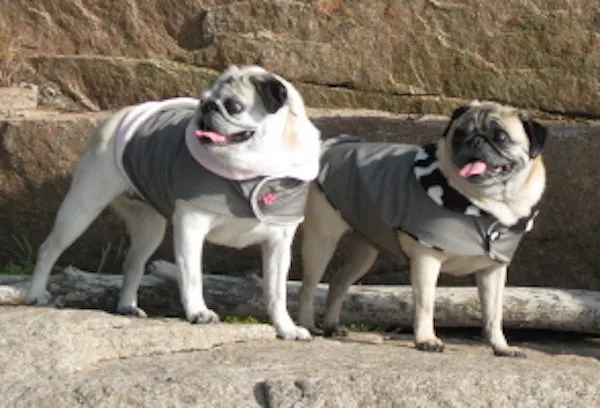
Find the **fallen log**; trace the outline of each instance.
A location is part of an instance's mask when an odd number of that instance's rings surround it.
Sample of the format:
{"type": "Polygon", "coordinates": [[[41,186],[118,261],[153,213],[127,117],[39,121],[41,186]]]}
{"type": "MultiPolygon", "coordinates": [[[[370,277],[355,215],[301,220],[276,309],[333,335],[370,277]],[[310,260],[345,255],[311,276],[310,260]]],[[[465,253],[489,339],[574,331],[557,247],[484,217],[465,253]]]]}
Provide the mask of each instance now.
{"type": "MultiPolygon", "coordinates": [[[[507,287],[504,296],[504,327],[516,329],[520,328],[570,331],[594,334],[600,334],[600,292],[532,287],[507,287]]],[[[354,285],[350,289],[344,305],[341,317],[341,322],[389,327],[410,327],[412,323],[412,295],[410,286],[354,285]]],[[[59,273],[52,275],[48,286],[55,306],[64,307],[100,308],[106,310],[114,310],[122,282],[122,275],[107,275],[85,272],[69,267],[59,273]]],[[[257,276],[239,277],[204,274],[204,291],[207,304],[220,315],[267,318],[263,303],[261,281],[257,276]]],[[[149,267],[149,275],[144,276],[140,288],[140,306],[146,309],[150,315],[183,315],[176,283],[176,268],[174,264],[164,261],[155,261],[149,267]]],[[[437,327],[479,327],[481,314],[477,292],[475,287],[438,287],[436,293],[436,307],[435,318],[437,327]]],[[[26,276],[0,276],[0,305],[11,305],[24,304],[30,278],[26,276]]],[[[288,291],[288,306],[293,316],[297,311],[297,294],[302,283],[290,280],[287,285],[288,291]]],[[[319,314],[323,312],[328,284],[319,284],[315,298],[315,308],[319,314]]]]}

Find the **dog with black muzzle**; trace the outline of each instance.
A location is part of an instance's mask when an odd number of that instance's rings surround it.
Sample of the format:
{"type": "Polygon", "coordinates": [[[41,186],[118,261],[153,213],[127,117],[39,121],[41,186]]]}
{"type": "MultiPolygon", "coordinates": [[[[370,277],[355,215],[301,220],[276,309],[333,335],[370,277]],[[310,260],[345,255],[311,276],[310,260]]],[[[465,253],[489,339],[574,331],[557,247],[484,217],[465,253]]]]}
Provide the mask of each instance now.
{"type": "Polygon", "coordinates": [[[339,317],[344,297],[350,285],[368,271],[380,250],[409,259],[414,302],[414,331],[416,348],[428,351],[443,351],[444,344],[435,334],[433,325],[435,289],[440,271],[455,275],[475,274],[482,307],[483,331],[497,356],[524,356],[523,351],[508,345],[502,330],[502,300],[508,266],[524,233],[529,231],[538,212],[536,208],[545,187],[545,169],[540,154],[547,138],[547,130],[524,112],[492,102],[474,101],[455,110],[448,126],[437,143],[422,146],[388,143],[367,143],[350,136],[329,139],[323,143],[320,174],[310,190],[303,230],[302,256],[303,266],[303,285],[300,295],[299,323],[315,332],[322,332],[315,324],[313,308],[314,291],[342,235],[350,233],[351,255],[345,265],[331,277],[323,326],[325,334],[344,334],[344,328],[339,325],[339,317]]]}
{"type": "Polygon", "coordinates": [[[265,303],[279,337],[286,339],[311,339],[309,331],[295,324],[286,309],[286,282],[291,259],[291,245],[297,227],[303,220],[309,182],[317,176],[320,150],[320,133],[307,117],[303,100],[297,90],[286,80],[257,66],[231,67],[223,72],[200,99],[177,98],[131,106],[118,111],[95,129],[75,172],[70,189],[60,207],[52,231],[39,250],[28,300],[28,304],[39,305],[49,301],[46,285],[51,268],[59,256],[89,225],[105,207],[110,206],[124,219],[131,238],[131,246],[124,263],[124,280],[117,311],[125,315],[146,316],[137,304],[137,292],[146,262],[163,239],[168,220],[173,223],[175,257],[181,298],[188,322],[197,323],[216,323],[220,319],[205,303],[202,291],[202,250],[205,241],[237,248],[260,244],[262,250],[265,303]]]}

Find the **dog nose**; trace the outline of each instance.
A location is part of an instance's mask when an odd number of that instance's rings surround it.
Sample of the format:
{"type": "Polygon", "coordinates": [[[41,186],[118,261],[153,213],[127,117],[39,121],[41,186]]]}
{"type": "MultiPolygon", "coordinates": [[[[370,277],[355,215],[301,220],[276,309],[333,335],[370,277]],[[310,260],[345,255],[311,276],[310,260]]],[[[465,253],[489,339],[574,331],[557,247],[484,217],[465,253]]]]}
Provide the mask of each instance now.
{"type": "Polygon", "coordinates": [[[207,114],[218,110],[218,107],[216,103],[212,101],[208,101],[202,106],[201,110],[202,114],[207,114]]]}
{"type": "Polygon", "coordinates": [[[487,139],[485,135],[483,134],[477,133],[473,138],[471,142],[473,147],[479,147],[483,145],[487,139]]]}

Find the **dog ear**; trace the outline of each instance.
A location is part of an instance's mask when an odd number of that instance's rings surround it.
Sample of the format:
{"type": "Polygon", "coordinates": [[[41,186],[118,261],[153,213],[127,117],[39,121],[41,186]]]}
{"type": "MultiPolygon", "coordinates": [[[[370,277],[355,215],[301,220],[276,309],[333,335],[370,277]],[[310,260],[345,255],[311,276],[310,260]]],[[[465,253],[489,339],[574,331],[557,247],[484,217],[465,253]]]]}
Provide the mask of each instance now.
{"type": "Polygon", "coordinates": [[[454,110],[454,112],[452,113],[450,121],[449,121],[447,126],[443,133],[442,137],[446,137],[447,134],[453,121],[460,117],[461,116],[472,107],[469,105],[463,105],[454,110]]]}
{"type": "Polygon", "coordinates": [[[532,159],[540,155],[545,144],[548,136],[548,131],[546,127],[540,124],[536,121],[532,119],[528,118],[522,118],[521,120],[523,124],[524,129],[529,140],[530,147],[529,150],[529,155],[532,159]]]}
{"type": "Polygon", "coordinates": [[[267,112],[272,114],[279,110],[287,100],[287,89],[283,83],[274,77],[269,77],[265,79],[259,79],[253,78],[252,81],[260,97],[267,112]]]}

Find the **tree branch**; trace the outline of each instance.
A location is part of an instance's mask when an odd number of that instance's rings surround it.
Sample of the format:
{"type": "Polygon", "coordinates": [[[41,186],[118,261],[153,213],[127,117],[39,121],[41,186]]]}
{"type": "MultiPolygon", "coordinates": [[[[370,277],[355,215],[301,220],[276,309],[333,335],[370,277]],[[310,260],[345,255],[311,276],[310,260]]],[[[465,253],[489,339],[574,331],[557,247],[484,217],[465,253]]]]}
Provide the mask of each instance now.
{"type": "MultiPolygon", "coordinates": [[[[506,287],[504,298],[504,327],[509,328],[545,329],[600,334],[600,292],[527,287],[506,287]]],[[[341,322],[386,326],[410,327],[412,323],[412,292],[410,286],[364,285],[355,285],[350,288],[341,316],[341,322]]],[[[51,276],[48,286],[55,306],[68,307],[97,308],[114,311],[122,282],[122,275],[104,275],[85,272],[69,267],[60,273],[51,276]]],[[[235,316],[250,316],[267,319],[263,303],[261,281],[256,277],[238,277],[204,274],[205,299],[208,305],[220,314],[235,316]]],[[[151,315],[183,315],[176,282],[176,268],[174,264],[164,261],[155,261],[149,267],[150,274],[143,277],[139,293],[140,303],[151,315]]],[[[435,318],[437,327],[479,327],[481,314],[477,290],[473,287],[439,287],[436,291],[436,309],[435,318]]],[[[0,276],[0,305],[13,305],[24,304],[30,281],[28,276],[0,276]]],[[[288,306],[292,315],[296,314],[300,282],[288,281],[288,306]]],[[[315,309],[319,312],[323,312],[328,286],[321,283],[317,288],[315,309]]]]}

